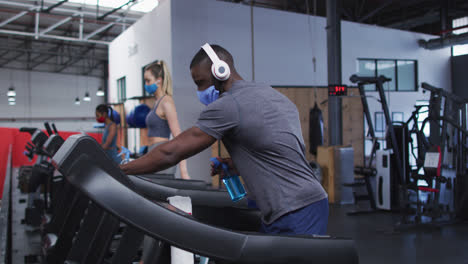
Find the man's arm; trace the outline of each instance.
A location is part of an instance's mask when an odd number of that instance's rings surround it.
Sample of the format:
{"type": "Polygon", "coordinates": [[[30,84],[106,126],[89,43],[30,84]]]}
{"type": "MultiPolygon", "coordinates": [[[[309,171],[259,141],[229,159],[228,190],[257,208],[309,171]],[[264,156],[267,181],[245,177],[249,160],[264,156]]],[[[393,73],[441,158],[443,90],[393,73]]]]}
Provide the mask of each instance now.
{"type": "Polygon", "coordinates": [[[138,159],[126,164],[119,166],[126,174],[139,174],[150,173],[163,170],[173,166],[180,162],[180,161],[192,156],[200,152],[213,144],[216,140],[215,138],[205,133],[197,127],[192,127],[166,143],[162,144],[155,148],[145,155],[138,159]]]}

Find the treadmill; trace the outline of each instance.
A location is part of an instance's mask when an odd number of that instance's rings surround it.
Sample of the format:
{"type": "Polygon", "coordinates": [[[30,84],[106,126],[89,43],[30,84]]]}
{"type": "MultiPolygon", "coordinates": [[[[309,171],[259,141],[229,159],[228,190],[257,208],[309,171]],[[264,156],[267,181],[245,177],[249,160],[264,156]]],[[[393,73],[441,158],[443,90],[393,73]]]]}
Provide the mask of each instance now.
{"type": "MultiPolygon", "coordinates": [[[[150,200],[140,193],[135,183],[107,158],[103,150],[95,140],[85,135],[73,135],[66,141],[53,158],[53,164],[67,179],[75,187],[108,215],[115,219],[126,224],[127,228],[124,232],[130,233],[136,236],[146,235],[163,242],[191,252],[217,260],[235,263],[268,263],[272,264],[287,263],[303,264],[310,263],[358,263],[358,257],[353,240],[319,236],[294,236],[268,235],[252,232],[241,232],[230,229],[213,226],[199,221],[193,216],[187,214],[164,202],[150,200]]],[[[121,256],[124,248],[119,246],[115,255],[121,256]]],[[[97,247],[89,247],[89,250],[97,250],[97,247]]],[[[88,252],[92,256],[96,256],[96,252],[88,252]]],[[[126,241],[123,238],[121,244],[126,241]]]]}

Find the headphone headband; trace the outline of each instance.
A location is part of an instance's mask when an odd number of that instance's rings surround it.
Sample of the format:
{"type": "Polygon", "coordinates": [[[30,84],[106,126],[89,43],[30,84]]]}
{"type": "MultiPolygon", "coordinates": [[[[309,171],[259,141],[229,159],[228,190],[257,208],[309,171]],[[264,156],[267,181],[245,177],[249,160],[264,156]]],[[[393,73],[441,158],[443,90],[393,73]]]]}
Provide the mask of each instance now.
{"type": "Polygon", "coordinates": [[[207,43],[203,45],[202,48],[207,54],[213,63],[215,64],[221,61],[211,46],[207,43]]]}

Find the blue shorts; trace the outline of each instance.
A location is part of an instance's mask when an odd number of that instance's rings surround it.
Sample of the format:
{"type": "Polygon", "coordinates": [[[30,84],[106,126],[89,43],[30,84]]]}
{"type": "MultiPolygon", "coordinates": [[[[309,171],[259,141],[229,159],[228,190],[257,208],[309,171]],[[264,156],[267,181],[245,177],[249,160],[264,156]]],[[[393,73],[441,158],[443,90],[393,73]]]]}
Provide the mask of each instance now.
{"type": "Polygon", "coordinates": [[[268,225],[262,222],[260,232],[270,234],[297,235],[326,235],[329,211],[328,203],[328,199],[326,198],[316,202],[297,210],[282,216],[272,223],[268,225]]]}

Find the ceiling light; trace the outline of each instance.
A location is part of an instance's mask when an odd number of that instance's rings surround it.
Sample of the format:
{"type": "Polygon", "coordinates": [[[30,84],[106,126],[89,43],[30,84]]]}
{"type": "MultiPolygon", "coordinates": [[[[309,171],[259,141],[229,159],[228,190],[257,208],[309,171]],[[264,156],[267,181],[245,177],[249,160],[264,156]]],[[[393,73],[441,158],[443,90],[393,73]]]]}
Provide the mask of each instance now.
{"type": "Polygon", "coordinates": [[[75,105],[80,105],[80,100],[77,96],[75,100],[75,105]]]}
{"type": "Polygon", "coordinates": [[[14,101],[10,102],[7,103],[10,105],[16,105],[16,102],[14,101]]]}
{"type": "Polygon", "coordinates": [[[8,102],[15,102],[16,101],[15,97],[8,97],[8,102]]]}
{"type": "Polygon", "coordinates": [[[12,97],[16,96],[16,93],[14,88],[13,86],[9,88],[7,94],[7,96],[12,97]]]}
{"type": "Polygon", "coordinates": [[[97,96],[104,96],[105,94],[103,89],[101,88],[103,87],[99,87],[99,88],[96,93],[97,96]]]}
{"type": "Polygon", "coordinates": [[[91,97],[90,97],[88,92],[86,92],[84,97],[83,100],[84,101],[88,102],[91,101],[91,97]]]}

